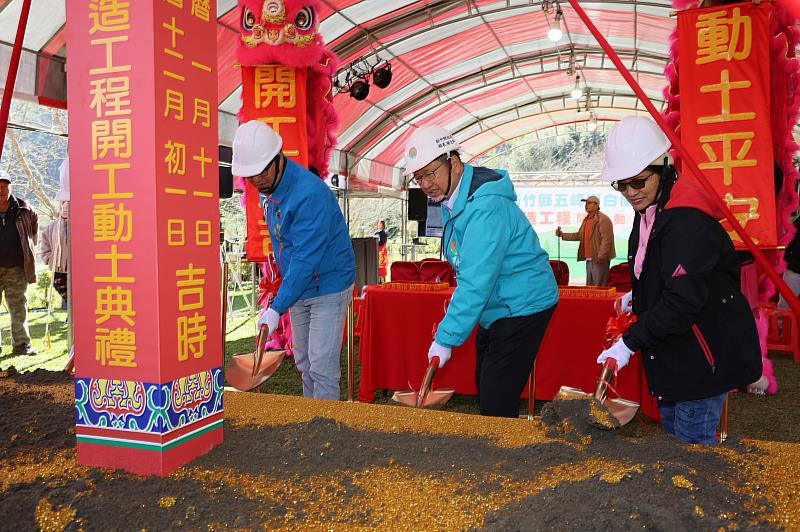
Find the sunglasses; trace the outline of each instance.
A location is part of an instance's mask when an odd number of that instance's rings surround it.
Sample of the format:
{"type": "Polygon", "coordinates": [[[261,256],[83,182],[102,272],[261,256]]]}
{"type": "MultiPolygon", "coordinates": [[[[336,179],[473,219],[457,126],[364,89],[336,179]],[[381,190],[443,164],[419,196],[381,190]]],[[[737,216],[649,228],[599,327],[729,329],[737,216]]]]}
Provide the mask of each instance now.
{"type": "Polygon", "coordinates": [[[645,187],[647,180],[654,175],[657,175],[654,173],[647,175],[647,176],[632,180],[624,182],[616,181],[611,184],[612,188],[617,191],[622,193],[629,187],[635,190],[639,190],[645,187]]]}

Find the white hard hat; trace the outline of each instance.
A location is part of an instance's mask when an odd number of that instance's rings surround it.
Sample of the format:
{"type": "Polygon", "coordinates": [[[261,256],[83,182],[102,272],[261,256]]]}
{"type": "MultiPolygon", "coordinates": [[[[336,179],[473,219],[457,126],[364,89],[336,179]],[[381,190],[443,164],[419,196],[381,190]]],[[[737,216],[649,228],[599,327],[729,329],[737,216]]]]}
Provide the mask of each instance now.
{"type": "Polygon", "coordinates": [[[59,169],[59,188],[55,196],[56,201],[70,201],[69,169],[69,161],[67,157],[62,162],[59,169]]]}
{"type": "Polygon", "coordinates": [[[278,154],[282,147],[282,139],[272,128],[262,122],[256,120],[252,120],[239,126],[235,134],[233,144],[232,167],[232,175],[243,177],[252,177],[263,171],[266,167],[278,154]]]}
{"type": "Polygon", "coordinates": [[[625,118],[609,129],[605,151],[605,156],[601,179],[606,182],[612,182],[627,179],[638,174],[648,166],[653,164],[660,165],[671,146],[669,139],[659,127],[651,118],[642,116],[634,116],[625,118]]]}
{"type": "Polygon", "coordinates": [[[407,141],[404,152],[405,158],[405,166],[404,175],[409,176],[418,170],[424,167],[441,155],[460,150],[460,145],[448,131],[438,126],[425,126],[414,131],[407,141]]]}

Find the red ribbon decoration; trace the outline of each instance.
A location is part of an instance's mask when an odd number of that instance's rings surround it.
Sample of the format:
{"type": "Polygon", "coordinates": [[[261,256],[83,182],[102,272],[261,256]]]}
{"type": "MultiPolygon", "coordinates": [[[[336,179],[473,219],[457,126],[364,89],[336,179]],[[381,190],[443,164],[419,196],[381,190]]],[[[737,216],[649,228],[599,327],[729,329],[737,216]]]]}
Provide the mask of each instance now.
{"type": "Polygon", "coordinates": [[[269,303],[277,293],[282,281],[282,279],[273,258],[270,256],[268,261],[262,264],[262,277],[259,282],[259,293],[257,301],[259,307],[263,307],[265,302],[269,303]]]}
{"type": "Polygon", "coordinates": [[[636,320],[636,316],[629,312],[625,312],[609,319],[606,325],[606,329],[603,343],[604,349],[607,349],[613,345],[628,329],[636,320]]]}

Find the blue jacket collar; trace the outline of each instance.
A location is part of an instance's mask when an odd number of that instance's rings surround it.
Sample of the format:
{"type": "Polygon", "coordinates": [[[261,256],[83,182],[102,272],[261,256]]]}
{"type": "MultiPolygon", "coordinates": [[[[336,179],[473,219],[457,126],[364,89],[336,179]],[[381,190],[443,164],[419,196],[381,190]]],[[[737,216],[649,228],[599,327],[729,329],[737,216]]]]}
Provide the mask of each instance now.
{"type": "Polygon", "coordinates": [[[463,170],[458,187],[458,194],[452,208],[451,213],[454,215],[462,211],[467,201],[471,189],[473,174],[473,166],[463,162],[463,170]]]}
{"type": "Polygon", "coordinates": [[[290,192],[293,189],[298,177],[298,169],[301,168],[298,164],[287,158],[284,160],[286,161],[282,176],[273,194],[268,196],[270,200],[277,202],[282,201],[290,192]]]}

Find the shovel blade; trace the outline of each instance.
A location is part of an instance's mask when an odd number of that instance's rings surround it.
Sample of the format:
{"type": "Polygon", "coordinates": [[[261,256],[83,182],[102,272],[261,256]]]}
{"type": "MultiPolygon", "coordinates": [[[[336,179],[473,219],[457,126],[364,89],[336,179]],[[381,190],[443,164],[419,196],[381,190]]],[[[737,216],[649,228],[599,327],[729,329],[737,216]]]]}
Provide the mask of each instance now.
{"type": "Polygon", "coordinates": [[[283,360],[285,351],[279,350],[265,352],[258,366],[254,368],[255,362],[255,358],[252,353],[241,353],[232,356],[225,369],[225,376],[228,383],[233,387],[241,391],[248,391],[260,385],[272,376],[278,368],[283,360]]]}
{"type": "Polygon", "coordinates": [[[438,390],[430,390],[426,396],[424,402],[420,405],[418,397],[418,393],[413,391],[398,391],[393,394],[391,400],[399,405],[420,408],[435,408],[444,406],[454,394],[455,389],[440,389],[438,390]]]}
{"type": "Polygon", "coordinates": [[[587,393],[580,389],[572,387],[565,386],[561,386],[558,392],[554,398],[554,401],[584,400],[589,400],[592,396],[592,394],[587,393]]]}
{"type": "Polygon", "coordinates": [[[604,404],[609,413],[618,421],[620,426],[623,426],[632,421],[639,408],[639,403],[619,398],[614,399],[607,399],[604,404]]]}

